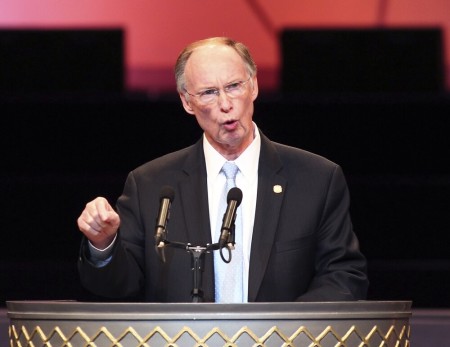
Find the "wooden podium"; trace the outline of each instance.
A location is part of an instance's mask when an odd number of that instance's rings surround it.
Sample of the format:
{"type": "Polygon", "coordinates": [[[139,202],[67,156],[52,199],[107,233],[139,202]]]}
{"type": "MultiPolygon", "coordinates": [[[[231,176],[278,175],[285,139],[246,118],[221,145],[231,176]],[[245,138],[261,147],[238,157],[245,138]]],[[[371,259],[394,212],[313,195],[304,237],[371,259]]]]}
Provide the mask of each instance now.
{"type": "Polygon", "coordinates": [[[371,347],[375,346],[392,347],[409,347],[411,307],[411,301],[369,301],[347,302],[281,303],[220,304],[208,303],[174,303],[166,304],[144,303],[95,303],[64,301],[8,301],[7,312],[10,323],[9,327],[10,347],[28,346],[115,347],[151,346],[178,347],[190,346],[194,347],[241,346],[265,347],[274,346],[294,347],[298,346],[319,347],[371,347]]]}

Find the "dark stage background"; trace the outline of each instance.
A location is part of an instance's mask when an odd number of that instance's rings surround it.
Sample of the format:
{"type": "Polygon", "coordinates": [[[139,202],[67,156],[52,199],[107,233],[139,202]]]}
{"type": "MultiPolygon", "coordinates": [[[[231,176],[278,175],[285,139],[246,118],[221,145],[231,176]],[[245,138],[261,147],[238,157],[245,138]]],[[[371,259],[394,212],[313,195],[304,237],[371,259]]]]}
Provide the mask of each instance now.
{"type": "MultiPolygon", "coordinates": [[[[262,131],[273,140],[314,152],[341,164],[346,175],[352,199],[351,211],[355,229],[369,264],[370,287],[369,300],[413,300],[414,306],[431,308],[450,307],[450,253],[448,244],[450,197],[450,95],[443,91],[441,32],[437,29],[397,30],[286,31],[281,38],[283,49],[282,93],[261,93],[255,105],[255,121],[262,131]],[[337,64],[333,70],[333,60],[324,62],[333,52],[338,53],[337,64]],[[380,65],[378,57],[385,55],[380,65]]],[[[48,299],[99,300],[80,288],[76,266],[81,235],[75,222],[86,202],[97,196],[104,196],[114,203],[120,194],[128,172],[148,160],[191,144],[202,135],[194,117],[185,114],[177,95],[154,96],[123,91],[123,36],[121,30],[97,31],[26,32],[20,31],[0,31],[0,56],[2,63],[0,93],[0,205],[2,236],[0,244],[0,306],[8,300],[48,299]],[[24,39],[27,55],[11,54],[11,49],[24,39]],[[37,61],[38,74],[29,75],[30,64],[37,61]],[[116,76],[104,86],[102,76],[116,76]],[[43,49],[36,37],[53,49],[43,49]]]]}
{"type": "MultiPolygon", "coordinates": [[[[193,143],[201,135],[194,118],[186,114],[176,96],[153,98],[140,94],[109,93],[92,95],[53,95],[3,96],[0,101],[1,156],[0,187],[1,195],[2,237],[0,256],[0,302],[3,306],[6,300],[52,299],[94,300],[79,286],[76,263],[81,235],[76,226],[76,219],[87,201],[99,195],[114,201],[120,193],[128,171],[142,163],[165,153],[193,143]]],[[[369,299],[396,300],[413,300],[415,307],[450,307],[450,254],[448,246],[450,191],[450,97],[446,94],[299,94],[261,95],[256,104],[255,121],[265,134],[274,140],[315,152],[340,164],[346,173],[352,198],[352,217],[363,251],[369,259],[370,288],[369,299]]]]}

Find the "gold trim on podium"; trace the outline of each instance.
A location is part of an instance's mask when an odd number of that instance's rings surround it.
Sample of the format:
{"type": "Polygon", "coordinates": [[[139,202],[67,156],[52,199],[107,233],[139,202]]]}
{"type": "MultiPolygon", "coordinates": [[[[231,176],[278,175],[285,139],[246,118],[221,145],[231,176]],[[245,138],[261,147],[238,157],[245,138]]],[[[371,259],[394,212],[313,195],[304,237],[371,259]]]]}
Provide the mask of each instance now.
{"type": "Polygon", "coordinates": [[[194,347],[207,347],[209,342],[215,335],[220,336],[223,346],[230,347],[239,346],[238,340],[244,335],[248,335],[254,347],[263,347],[267,341],[275,335],[282,341],[282,347],[293,347],[299,345],[295,342],[303,335],[306,339],[309,347],[323,347],[322,341],[326,338],[332,336],[332,345],[329,340],[326,346],[347,347],[351,338],[355,338],[354,346],[400,346],[409,347],[409,326],[403,326],[399,332],[394,325],[384,334],[376,325],[365,337],[354,325],[342,336],[336,333],[330,325],[317,336],[313,335],[306,327],[302,326],[291,336],[286,336],[281,329],[275,326],[268,330],[264,335],[259,337],[250,329],[244,327],[230,337],[218,328],[214,328],[203,337],[198,336],[192,329],[185,327],[172,337],[159,326],[154,328],[145,336],[140,336],[131,326],[115,337],[106,327],[102,327],[91,337],[78,327],[66,336],[60,327],[56,327],[48,335],[38,326],[31,332],[27,332],[27,328],[23,326],[19,329],[12,324],[9,330],[11,347],[30,346],[41,346],[45,347],[60,346],[72,346],[78,335],[84,346],[97,346],[96,342],[103,334],[111,346],[128,347],[129,340],[124,346],[121,342],[131,336],[135,339],[136,346],[152,346],[152,339],[158,334],[168,346],[175,347],[183,335],[190,335],[194,347]]]}

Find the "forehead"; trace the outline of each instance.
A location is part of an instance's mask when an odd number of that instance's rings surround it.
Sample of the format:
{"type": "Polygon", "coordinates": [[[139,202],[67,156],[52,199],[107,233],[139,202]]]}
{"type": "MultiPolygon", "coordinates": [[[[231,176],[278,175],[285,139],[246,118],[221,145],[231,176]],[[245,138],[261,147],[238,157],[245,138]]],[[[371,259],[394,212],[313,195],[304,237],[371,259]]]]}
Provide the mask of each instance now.
{"type": "Polygon", "coordinates": [[[185,71],[185,75],[186,81],[191,83],[202,82],[206,83],[220,80],[225,83],[227,79],[240,78],[245,78],[246,66],[243,60],[233,48],[225,45],[207,45],[196,48],[192,53],[186,64],[185,71]]]}

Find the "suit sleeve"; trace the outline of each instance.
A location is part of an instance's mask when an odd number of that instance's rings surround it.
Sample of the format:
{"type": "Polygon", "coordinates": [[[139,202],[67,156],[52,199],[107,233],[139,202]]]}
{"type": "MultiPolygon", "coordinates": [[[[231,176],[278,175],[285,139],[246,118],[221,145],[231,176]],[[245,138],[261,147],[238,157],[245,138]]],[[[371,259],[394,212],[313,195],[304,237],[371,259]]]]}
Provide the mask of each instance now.
{"type": "Polygon", "coordinates": [[[366,260],[359,249],[359,243],[353,229],[349,211],[350,197],[345,179],[340,167],[336,166],[331,176],[318,231],[315,274],[306,293],[297,298],[298,301],[329,301],[352,300],[362,300],[366,298],[368,285],[368,281],[366,273],[366,260]]]}
{"type": "Polygon", "coordinates": [[[97,295],[112,298],[129,298],[138,297],[142,292],[144,279],[143,276],[143,253],[144,255],[143,227],[140,222],[139,215],[139,206],[137,196],[136,182],[132,173],[130,173],[125,184],[124,192],[118,201],[117,207],[121,220],[120,228],[118,234],[112,253],[111,260],[104,266],[98,266],[90,261],[87,241],[85,238],[82,242],[78,266],[81,282],[85,288],[97,295]]]}

